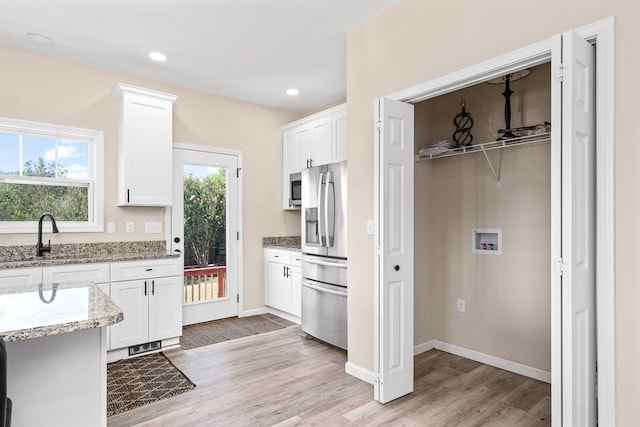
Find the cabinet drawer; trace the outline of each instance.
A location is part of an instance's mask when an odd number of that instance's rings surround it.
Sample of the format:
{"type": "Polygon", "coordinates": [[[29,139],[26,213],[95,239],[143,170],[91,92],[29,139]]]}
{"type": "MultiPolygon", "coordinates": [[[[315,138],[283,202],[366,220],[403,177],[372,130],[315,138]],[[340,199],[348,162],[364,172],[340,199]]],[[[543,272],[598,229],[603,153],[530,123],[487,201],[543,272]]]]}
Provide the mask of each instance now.
{"type": "Polygon", "coordinates": [[[0,286],[29,285],[33,285],[42,283],[42,270],[39,266],[35,268],[6,269],[0,270],[0,286]]]}
{"type": "Polygon", "coordinates": [[[97,283],[108,283],[110,278],[110,271],[108,262],[99,264],[81,264],[57,266],[44,267],[42,272],[43,278],[43,283],[83,282],[90,281],[97,283]]]}
{"type": "Polygon", "coordinates": [[[293,251],[279,250],[268,249],[266,252],[266,258],[267,262],[273,262],[280,263],[288,265],[299,266],[301,265],[301,253],[293,251]]]}
{"type": "Polygon", "coordinates": [[[153,260],[111,263],[111,282],[169,276],[178,275],[182,274],[183,268],[181,264],[181,258],[175,259],[153,260]]]}

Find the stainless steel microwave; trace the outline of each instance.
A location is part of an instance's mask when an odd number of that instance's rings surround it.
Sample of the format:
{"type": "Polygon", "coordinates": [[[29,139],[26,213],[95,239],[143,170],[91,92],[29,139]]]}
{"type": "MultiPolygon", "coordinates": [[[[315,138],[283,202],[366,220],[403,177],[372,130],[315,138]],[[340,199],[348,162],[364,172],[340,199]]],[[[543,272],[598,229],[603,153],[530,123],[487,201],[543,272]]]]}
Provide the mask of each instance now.
{"type": "Polygon", "coordinates": [[[302,201],[302,185],[301,172],[290,174],[289,185],[289,207],[291,208],[300,209],[302,201]]]}

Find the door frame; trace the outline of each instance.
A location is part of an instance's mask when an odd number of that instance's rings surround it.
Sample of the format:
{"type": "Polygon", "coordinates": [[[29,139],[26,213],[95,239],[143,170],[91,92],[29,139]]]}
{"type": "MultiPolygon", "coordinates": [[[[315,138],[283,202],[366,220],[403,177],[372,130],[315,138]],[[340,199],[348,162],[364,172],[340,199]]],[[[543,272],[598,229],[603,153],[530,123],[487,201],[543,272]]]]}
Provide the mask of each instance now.
{"type": "MultiPolygon", "coordinates": [[[[240,316],[243,299],[243,241],[241,231],[243,228],[243,174],[241,173],[243,166],[243,156],[242,151],[196,145],[174,142],[171,150],[178,149],[196,151],[213,154],[228,155],[235,156],[237,159],[238,176],[237,177],[237,230],[237,272],[238,316],[240,316]]],[[[165,238],[167,248],[171,248],[170,251],[174,251],[173,245],[172,214],[172,208],[170,205],[165,211],[165,238]]]]}
{"type": "MultiPolygon", "coordinates": [[[[601,425],[615,425],[616,418],[615,405],[616,398],[615,343],[615,199],[614,141],[614,18],[610,17],[574,30],[579,35],[596,46],[596,96],[598,100],[596,108],[596,191],[599,196],[596,202],[596,296],[597,317],[596,324],[598,371],[598,419],[601,425]]],[[[550,38],[543,41],[439,78],[384,96],[393,100],[414,103],[460,89],[528,67],[550,62],[552,45],[550,38]]],[[[379,373],[380,309],[377,304],[374,308],[374,370],[379,373]]],[[[375,283],[375,300],[379,301],[380,283],[375,283]]],[[[375,162],[376,175],[379,165],[375,162]]],[[[552,328],[560,326],[552,323],[552,328]]],[[[374,203],[378,200],[376,195],[374,203]]]]}

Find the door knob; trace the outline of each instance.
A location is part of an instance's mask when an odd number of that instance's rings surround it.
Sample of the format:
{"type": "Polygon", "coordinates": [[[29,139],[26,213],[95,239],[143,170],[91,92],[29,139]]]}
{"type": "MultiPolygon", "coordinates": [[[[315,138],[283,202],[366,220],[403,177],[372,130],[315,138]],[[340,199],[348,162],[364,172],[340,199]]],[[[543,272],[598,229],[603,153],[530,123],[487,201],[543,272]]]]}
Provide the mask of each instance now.
{"type": "Polygon", "coordinates": [[[175,243],[179,243],[181,239],[179,238],[181,237],[175,237],[174,240],[175,243]]]}
{"type": "Polygon", "coordinates": [[[399,265],[395,265],[394,268],[395,271],[399,271],[400,268],[399,265]]]}

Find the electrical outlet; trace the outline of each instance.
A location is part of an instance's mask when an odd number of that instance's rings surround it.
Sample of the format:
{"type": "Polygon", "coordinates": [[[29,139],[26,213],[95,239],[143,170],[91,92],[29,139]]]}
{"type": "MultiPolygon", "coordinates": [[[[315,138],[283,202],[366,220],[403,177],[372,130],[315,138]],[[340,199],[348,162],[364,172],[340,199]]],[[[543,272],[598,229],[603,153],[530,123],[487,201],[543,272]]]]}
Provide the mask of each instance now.
{"type": "Polygon", "coordinates": [[[135,229],[134,222],[126,222],[126,233],[134,233],[135,231],[135,229]]]}
{"type": "Polygon", "coordinates": [[[460,312],[465,312],[465,300],[461,299],[458,299],[457,302],[457,311],[460,312]]]}

